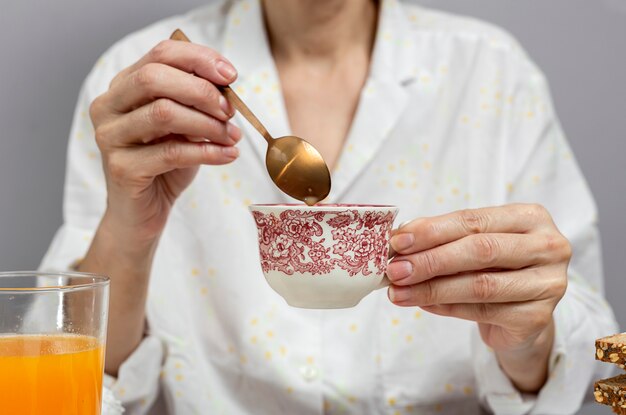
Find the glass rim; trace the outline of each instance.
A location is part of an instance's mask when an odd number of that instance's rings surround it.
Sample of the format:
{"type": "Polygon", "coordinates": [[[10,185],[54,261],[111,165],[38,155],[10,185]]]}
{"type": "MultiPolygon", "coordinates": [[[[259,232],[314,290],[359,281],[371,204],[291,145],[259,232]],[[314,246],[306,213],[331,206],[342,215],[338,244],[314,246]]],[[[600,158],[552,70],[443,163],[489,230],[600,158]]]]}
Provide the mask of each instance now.
{"type": "Polygon", "coordinates": [[[95,288],[101,286],[108,286],[110,282],[110,278],[101,274],[73,271],[53,271],[49,272],[41,271],[10,271],[6,272],[0,272],[0,280],[12,277],[18,278],[31,277],[68,277],[80,279],[76,284],[68,285],[61,285],[45,287],[0,287],[0,294],[11,293],[19,293],[23,294],[28,293],[63,292],[69,292],[95,288]]]}

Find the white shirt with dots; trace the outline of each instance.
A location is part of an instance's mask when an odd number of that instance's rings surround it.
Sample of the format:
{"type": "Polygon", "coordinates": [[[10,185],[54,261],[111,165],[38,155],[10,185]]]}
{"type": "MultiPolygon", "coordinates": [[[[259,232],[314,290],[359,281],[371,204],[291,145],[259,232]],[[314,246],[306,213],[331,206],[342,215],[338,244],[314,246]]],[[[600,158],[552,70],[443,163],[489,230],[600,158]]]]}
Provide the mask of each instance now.
{"type": "MultiPolygon", "coordinates": [[[[500,369],[493,353],[482,343],[475,323],[432,315],[415,308],[398,308],[389,302],[384,289],[370,294],[355,308],[340,310],[308,310],[291,308],[265,283],[258,259],[257,232],[247,206],[251,203],[278,203],[290,201],[269,181],[264,165],[265,144],[239,115],[234,120],[244,131],[239,160],[223,167],[203,166],[194,181],[176,203],[160,241],[151,276],[147,306],[149,334],[120,369],[118,378],[106,381],[129,414],[462,414],[478,414],[485,410],[501,414],[555,414],[576,412],[593,379],[607,373],[593,362],[594,339],[617,330],[604,296],[595,204],[557,120],[544,76],[509,35],[486,23],[442,13],[395,0],[383,0],[371,68],[353,123],[333,177],[333,188],[327,202],[393,204],[400,207],[398,222],[462,209],[518,202],[540,203],[547,207],[574,249],[568,292],[555,312],[557,337],[551,358],[549,380],[537,396],[521,396],[500,369]]],[[[103,55],[84,84],[77,107],[69,144],[63,224],[42,263],[44,269],[66,269],[85,254],[106,205],[105,183],[88,109],[91,100],[105,91],[114,76],[180,27],[194,41],[217,49],[233,62],[240,74],[234,87],[275,136],[290,135],[289,127],[276,70],[267,44],[259,0],[217,2],[187,14],[158,22],[123,39],[103,55]]]]}

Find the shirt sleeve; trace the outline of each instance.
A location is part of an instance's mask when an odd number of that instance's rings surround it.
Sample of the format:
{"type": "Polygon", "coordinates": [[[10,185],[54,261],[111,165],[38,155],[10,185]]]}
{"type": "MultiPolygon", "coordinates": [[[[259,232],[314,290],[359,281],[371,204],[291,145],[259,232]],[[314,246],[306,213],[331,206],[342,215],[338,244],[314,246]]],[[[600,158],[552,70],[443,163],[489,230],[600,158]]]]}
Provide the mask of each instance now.
{"type": "MultiPolygon", "coordinates": [[[[110,81],[124,66],[113,48],[100,59],[82,86],[74,116],[69,140],[65,181],[63,213],[64,223],[57,232],[40,266],[40,270],[51,271],[71,270],[79,263],[86,253],[103,214],[106,204],[106,185],[101,163],[100,153],[96,144],[94,131],[89,115],[89,107],[92,101],[106,90],[110,81]]],[[[112,389],[116,398],[124,404],[125,414],[139,415],[148,413],[159,393],[160,372],[164,354],[163,344],[158,338],[147,335],[132,355],[121,365],[117,379],[106,377],[105,386],[112,389]]],[[[112,415],[119,413],[113,400],[109,398],[108,413],[112,415]]]]}
{"type": "Polygon", "coordinates": [[[507,138],[505,153],[506,168],[505,197],[506,203],[538,203],[547,208],[561,232],[571,243],[573,255],[568,272],[569,281],[566,294],[555,310],[556,337],[549,363],[549,379],[538,395],[523,395],[518,392],[501,369],[493,352],[484,345],[477,331],[472,342],[475,359],[474,368],[481,400],[490,411],[499,414],[539,414],[543,415],[573,413],[579,409],[585,396],[589,394],[592,380],[606,376],[611,370],[610,365],[599,364],[594,359],[594,339],[619,331],[613,313],[604,296],[600,241],[597,225],[597,211],[594,199],[566,140],[554,110],[545,77],[528,59],[521,59],[511,82],[510,106],[507,115],[509,121],[504,126],[507,138]]]}

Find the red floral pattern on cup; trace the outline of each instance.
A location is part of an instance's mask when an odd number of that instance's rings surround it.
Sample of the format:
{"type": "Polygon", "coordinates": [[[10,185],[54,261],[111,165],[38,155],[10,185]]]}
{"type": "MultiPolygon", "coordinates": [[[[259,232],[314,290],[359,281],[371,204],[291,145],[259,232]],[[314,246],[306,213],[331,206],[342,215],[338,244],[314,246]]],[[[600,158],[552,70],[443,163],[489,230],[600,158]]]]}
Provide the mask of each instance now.
{"type": "Polygon", "coordinates": [[[379,275],[386,271],[388,259],[388,241],[394,217],[393,212],[360,212],[356,210],[326,211],[284,210],[277,216],[273,213],[253,212],[258,231],[262,270],[266,272],[273,270],[279,271],[289,275],[308,272],[314,275],[326,274],[338,267],[347,271],[351,277],[358,274],[369,275],[375,271],[379,275]],[[331,228],[332,241],[324,239],[323,225],[331,228]]]}

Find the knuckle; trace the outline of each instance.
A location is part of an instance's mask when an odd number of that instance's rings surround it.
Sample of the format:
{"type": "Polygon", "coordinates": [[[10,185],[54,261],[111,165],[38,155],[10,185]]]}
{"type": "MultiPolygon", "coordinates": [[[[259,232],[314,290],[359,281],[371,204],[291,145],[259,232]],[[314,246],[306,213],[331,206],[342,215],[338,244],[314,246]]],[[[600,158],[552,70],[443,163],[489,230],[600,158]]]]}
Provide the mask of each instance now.
{"type": "Polygon", "coordinates": [[[573,254],[573,249],[571,244],[568,239],[563,236],[559,237],[560,242],[559,251],[561,255],[560,258],[565,261],[569,261],[571,258],[573,254]]]}
{"type": "MultiPolygon", "coordinates": [[[[188,58],[194,67],[214,68],[217,62],[221,60],[221,56],[218,52],[211,48],[206,46],[202,46],[197,48],[195,52],[188,58]]],[[[168,45],[168,47],[172,47],[172,45],[168,45]]],[[[194,46],[198,46],[197,44],[194,46]]]]}
{"type": "Polygon", "coordinates": [[[487,266],[494,264],[498,257],[500,250],[499,245],[496,238],[489,236],[485,235],[481,235],[474,238],[474,245],[475,255],[482,265],[487,266]]]}
{"type": "Polygon", "coordinates": [[[437,297],[436,290],[433,283],[431,281],[427,281],[420,284],[419,285],[420,288],[414,291],[416,297],[415,299],[417,304],[424,305],[432,305],[436,304],[437,297]]]}
{"type": "Polygon", "coordinates": [[[523,272],[527,275],[527,279],[536,282],[533,284],[538,284],[536,291],[533,291],[533,300],[542,300],[561,299],[567,288],[567,278],[565,274],[561,275],[557,267],[552,267],[546,270],[541,267],[527,269],[523,272]]]}
{"type": "Polygon", "coordinates": [[[109,88],[112,88],[120,82],[124,75],[126,70],[125,70],[116,74],[112,79],[109,84],[109,88]]]}
{"type": "Polygon", "coordinates": [[[479,304],[475,304],[476,320],[478,322],[483,322],[490,321],[493,316],[492,310],[489,304],[483,303],[477,303],[479,304]]]}
{"type": "Polygon", "coordinates": [[[542,309],[539,309],[535,311],[528,314],[528,322],[531,327],[535,330],[539,330],[545,327],[551,322],[552,318],[552,313],[546,312],[542,309]]]}
{"type": "Polygon", "coordinates": [[[109,89],[115,88],[117,86],[130,75],[131,75],[133,70],[133,66],[129,66],[125,68],[116,73],[114,77],[112,79],[109,84],[109,89]]]}
{"type": "Polygon", "coordinates": [[[536,269],[533,277],[539,281],[543,281],[543,288],[537,298],[542,300],[549,299],[555,299],[560,300],[565,294],[567,290],[568,284],[567,271],[560,267],[552,267],[547,270],[536,269]]]}
{"type": "Polygon", "coordinates": [[[540,204],[533,204],[534,208],[536,211],[538,216],[542,218],[546,218],[551,216],[550,215],[546,207],[540,204]]]}
{"type": "Polygon", "coordinates": [[[163,146],[162,157],[164,161],[168,164],[173,165],[177,165],[181,162],[182,154],[181,148],[176,141],[169,141],[163,146]]]}
{"type": "Polygon", "coordinates": [[[208,47],[204,47],[200,52],[193,57],[194,61],[197,66],[205,68],[208,72],[213,74],[216,73],[218,63],[226,60],[220,53],[213,49],[208,47]]]}
{"type": "Polygon", "coordinates": [[[546,208],[539,204],[527,204],[526,207],[527,215],[532,218],[536,220],[540,220],[545,218],[548,214],[546,208]]]}
{"type": "Polygon", "coordinates": [[[425,220],[421,220],[416,224],[417,228],[417,232],[424,241],[428,242],[430,246],[436,244],[440,230],[438,225],[433,221],[425,220]]]}
{"type": "Polygon", "coordinates": [[[106,126],[107,125],[99,125],[95,130],[94,134],[96,143],[99,149],[102,150],[106,147],[110,140],[109,137],[110,135],[106,126]]]}
{"type": "Polygon", "coordinates": [[[544,252],[548,253],[559,261],[567,261],[571,258],[572,254],[572,248],[570,243],[565,237],[560,234],[549,234],[544,237],[544,252]]]}
{"type": "Polygon", "coordinates": [[[497,294],[498,288],[496,279],[493,274],[487,273],[479,273],[476,277],[472,279],[472,293],[475,298],[482,301],[488,301],[493,299],[497,294]]]}
{"type": "Polygon", "coordinates": [[[156,46],[151,49],[149,53],[150,57],[155,61],[161,61],[171,48],[174,41],[168,39],[159,42],[156,46]]]}
{"type": "Polygon", "coordinates": [[[440,262],[437,254],[430,250],[422,252],[419,256],[418,255],[420,267],[426,276],[433,277],[439,275],[440,266],[440,262]]]}
{"type": "Polygon", "coordinates": [[[567,290],[568,284],[568,282],[567,277],[563,277],[559,278],[553,283],[552,288],[552,297],[557,298],[560,300],[565,294],[567,290]]]}
{"type": "Polygon", "coordinates": [[[203,49],[203,54],[202,52],[201,57],[204,61],[204,63],[210,65],[211,67],[215,67],[220,60],[222,60],[221,56],[218,52],[211,48],[207,47],[203,49]]]}
{"type": "Polygon", "coordinates": [[[133,79],[134,79],[134,83],[137,87],[148,90],[154,87],[155,84],[159,82],[163,74],[163,71],[159,64],[150,63],[145,65],[141,68],[135,72],[133,79]]]}
{"type": "Polygon", "coordinates": [[[475,234],[485,232],[487,228],[487,219],[485,215],[480,213],[476,210],[472,209],[466,209],[459,212],[459,216],[461,225],[465,229],[467,233],[471,234],[475,234]]]}
{"type": "Polygon", "coordinates": [[[517,204],[517,209],[519,216],[525,220],[534,222],[535,218],[536,212],[531,204],[517,204]]]}
{"type": "Polygon", "coordinates": [[[163,125],[167,124],[171,122],[174,116],[174,103],[167,99],[159,99],[152,104],[150,115],[151,121],[159,125],[163,125]]]}
{"type": "Polygon", "coordinates": [[[209,101],[217,103],[220,94],[214,86],[209,82],[205,80],[198,78],[196,87],[194,89],[201,99],[209,101]]]}
{"type": "Polygon", "coordinates": [[[218,120],[212,117],[207,117],[207,126],[206,130],[208,133],[208,138],[212,140],[212,141],[224,143],[228,141],[227,136],[228,138],[226,123],[218,120]]]}
{"type": "Polygon", "coordinates": [[[558,246],[559,242],[557,237],[553,234],[548,234],[544,236],[544,248],[543,246],[544,251],[551,252],[558,250],[558,246]]]}
{"type": "Polygon", "coordinates": [[[126,165],[122,159],[115,154],[117,153],[112,153],[106,157],[106,169],[108,173],[108,177],[116,184],[120,184],[124,182],[126,178],[128,170],[126,165]]]}
{"type": "Polygon", "coordinates": [[[97,96],[91,103],[89,107],[89,112],[90,118],[94,121],[98,119],[100,114],[102,110],[102,96],[97,96]]]}
{"type": "Polygon", "coordinates": [[[202,154],[202,159],[214,163],[218,163],[223,156],[221,151],[218,146],[212,145],[203,145],[205,146],[200,146],[202,154]]]}

